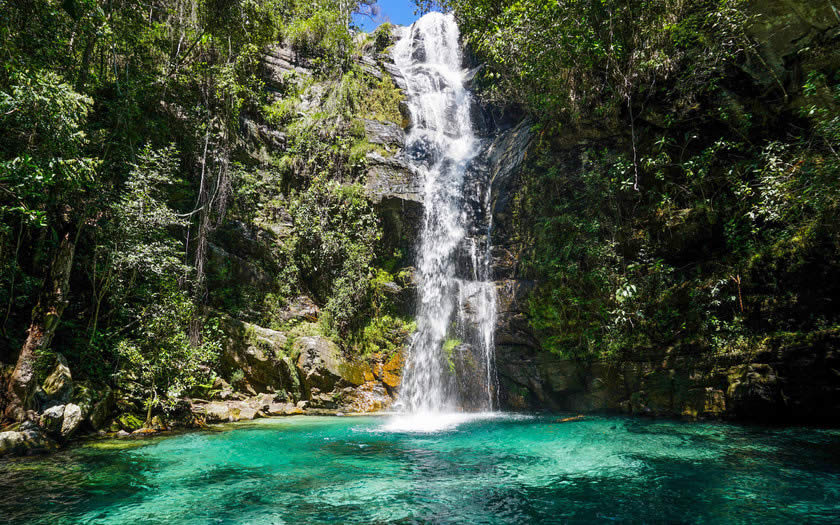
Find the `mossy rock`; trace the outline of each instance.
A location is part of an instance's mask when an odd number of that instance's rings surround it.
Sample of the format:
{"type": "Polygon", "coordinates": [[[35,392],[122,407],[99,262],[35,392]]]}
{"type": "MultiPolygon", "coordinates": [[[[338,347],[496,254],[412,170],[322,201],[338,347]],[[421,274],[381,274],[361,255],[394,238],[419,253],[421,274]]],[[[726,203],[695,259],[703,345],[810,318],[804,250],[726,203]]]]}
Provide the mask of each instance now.
{"type": "Polygon", "coordinates": [[[139,429],[143,427],[144,423],[141,419],[134,415],[129,413],[125,413],[118,416],[115,421],[121,430],[125,430],[127,432],[132,432],[139,429]]]}

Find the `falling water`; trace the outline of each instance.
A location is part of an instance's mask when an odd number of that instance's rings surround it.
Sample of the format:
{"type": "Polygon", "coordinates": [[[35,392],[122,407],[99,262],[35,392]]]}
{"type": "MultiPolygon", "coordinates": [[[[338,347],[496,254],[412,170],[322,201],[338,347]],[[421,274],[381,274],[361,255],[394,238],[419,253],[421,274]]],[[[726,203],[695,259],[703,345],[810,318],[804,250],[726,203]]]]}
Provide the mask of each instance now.
{"type": "Polygon", "coordinates": [[[475,134],[471,115],[474,102],[464,83],[458,28],[451,14],[429,13],[403,32],[393,51],[394,60],[406,80],[407,98],[413,125],[405,144],[410,162],[424,182],[424,217],[417,256],[418,304],[417,331],[410,344],[397,405],[401,410],[432,426],[446,418],[443,413],[459,411],[488,411],[494,408],[495,387],[493,366],[495,309],[496,296],[490,273],[489,242],[490,221],[489,206],[489,185],[478,155],[482,144],[475,134]]]}

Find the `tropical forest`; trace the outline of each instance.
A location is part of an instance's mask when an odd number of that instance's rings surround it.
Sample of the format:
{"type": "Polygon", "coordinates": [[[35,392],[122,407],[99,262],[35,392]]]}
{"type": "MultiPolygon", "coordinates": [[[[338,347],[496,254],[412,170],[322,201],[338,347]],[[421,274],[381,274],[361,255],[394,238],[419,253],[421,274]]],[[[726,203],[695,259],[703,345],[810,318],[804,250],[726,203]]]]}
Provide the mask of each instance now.
{"type": "Polygon", "coordinates": [[[840,518],[840,4],[826,0],[0,0],[0,522],[20,524],[391,523],[837,523],[840,518]]]}

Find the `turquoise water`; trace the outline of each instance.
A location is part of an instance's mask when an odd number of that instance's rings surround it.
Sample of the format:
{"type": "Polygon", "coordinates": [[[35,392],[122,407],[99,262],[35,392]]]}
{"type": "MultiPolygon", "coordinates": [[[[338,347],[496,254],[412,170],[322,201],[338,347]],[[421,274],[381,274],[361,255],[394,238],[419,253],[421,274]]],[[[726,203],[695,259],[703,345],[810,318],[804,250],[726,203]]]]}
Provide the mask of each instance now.
{"type": "Polygon", "coordinates": [[[437,433],[404,433],[385,430],[386,419],[373,417],[300,417],[259,421],[223,431],[192,433],[134,443],[101,442],[93,446],[82,446],[48,457],[0,461],[0,523],[384,523],[441,522],[445,523],[624,522],[773,523],[840,521],[840,430],[782,429],[598,417],[560,424],[557,417],[508,416],[474,420],[437,433]]]}

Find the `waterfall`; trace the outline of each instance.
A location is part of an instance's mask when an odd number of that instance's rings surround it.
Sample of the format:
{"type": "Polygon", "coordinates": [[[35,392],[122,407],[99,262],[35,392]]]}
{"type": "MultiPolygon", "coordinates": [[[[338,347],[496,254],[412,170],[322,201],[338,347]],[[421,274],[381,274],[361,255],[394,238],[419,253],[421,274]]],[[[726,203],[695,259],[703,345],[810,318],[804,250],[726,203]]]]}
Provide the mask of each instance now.
{"type": "Polygon", "coordinates": [[[493,409],[496,389],[493,363],[496,293],[490,270],[490,242],[489,183],[479,155],[483,141],[475,135],[472,116],[475,103],[465,87],[458,28],[452,15],[429,13],[403,31],[393,50],[394,62],[406,80],[406,95],[412,119],[412,127],[406,138],[406,153],[410,163],[424,182],[424,216],[416,258],[418,290],[417,331],[410,342],[396,407],[403,413],[423,416],[429,421],[439,420],[442,414],[458,411],[488,411],[493,409]]]}

